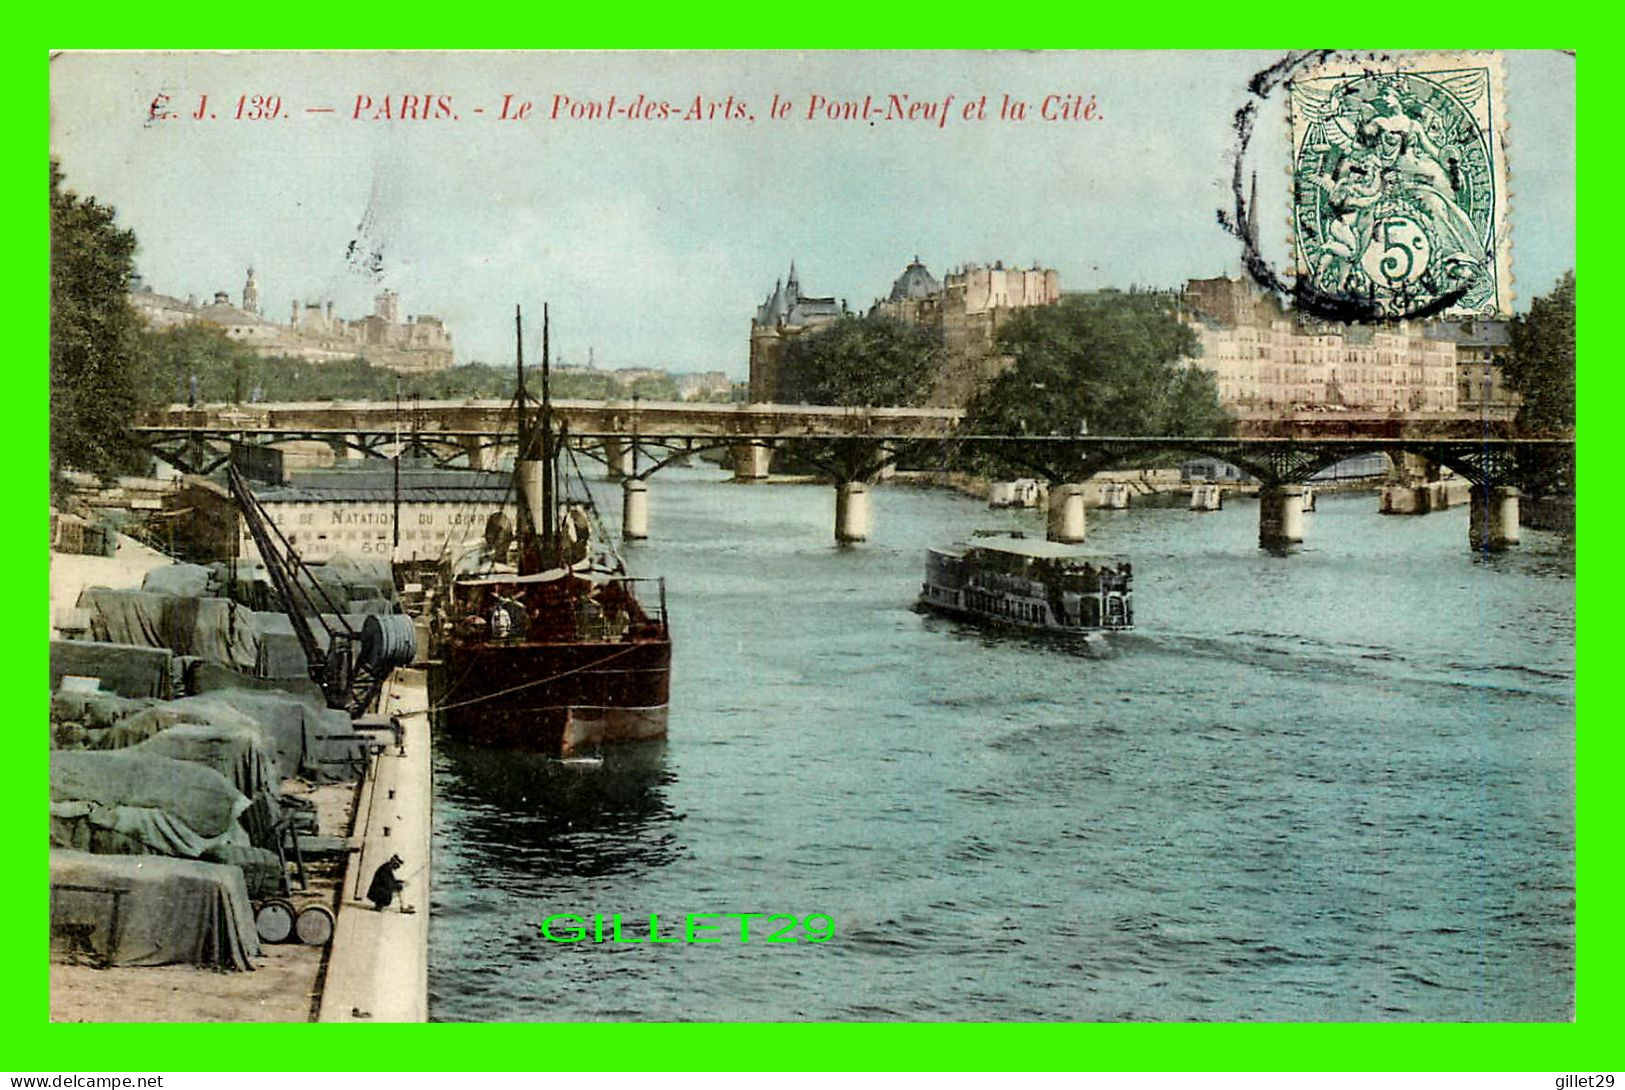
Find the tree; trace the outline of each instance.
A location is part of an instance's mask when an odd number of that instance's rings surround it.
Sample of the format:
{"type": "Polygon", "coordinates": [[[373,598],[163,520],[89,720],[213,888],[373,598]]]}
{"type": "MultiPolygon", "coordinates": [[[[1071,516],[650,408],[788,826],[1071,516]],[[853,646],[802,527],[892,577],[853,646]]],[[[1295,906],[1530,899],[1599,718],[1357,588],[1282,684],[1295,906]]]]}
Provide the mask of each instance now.
{"type": "Polygon", "coordinates": [[[1574,272],[1567,272],[1550,294],[1535,299],[1528,314],[1515,317],[1510,329],[1512,354],[1503,371],[1506,384],[1521,394],[1523,401],[1516,420],[1521,433],[1539,435],[1572,435],[1575,423],[1575,330],[1576,312],[1574,272]]]}
{"type": "Polygon", "coordinates": [[[139,464],[138,449],[126,427],[139,403],[132,375],[140,324],[126,297],[136,246],[134,232],[116,227],[114,209],[64,189],[59,161],[50,159],[51,302],[50,341],[50,449],[53,472],[68,466],[105,475],[130,470],[139,464]]]}
{"type": "Polygon", "coordinates": [[[877,315],[864,317],[843,316],[830,325],[791,340],[785,347],[774,398],[782,402],[850,406],[923,405],[944,362],[941,340],[928,328],[877,315]]]}
{"type": "Polygon", "coordinates": [[[1232,422],[1221,406],[1212,373],[1189,363],[1200,350],[1194,333],[1171,313],[1165,301],[1153,295],[1114,294],[1095,297],[1068,297],[1055,306],[1020,309],[1000,331],[999,344],[1016,362],[976,394],[967,411],[968,429],[979,434],[1074,435],[1085,433],[1120,435],[1219,435],[1228,433],[1232,422]]]}
{"type": "Polygon", "coordinates": [[[152,402],[186,402],[195,390],[199,400],[243,402],[257,389],[264,398],[298,399],[286,377],[278,383],[275,371],[249,347],[231,340],[219,325],[198,322],[155,331],[143,331],[139,339],[138,363],[134,370],[139,397],[152,402]]]}

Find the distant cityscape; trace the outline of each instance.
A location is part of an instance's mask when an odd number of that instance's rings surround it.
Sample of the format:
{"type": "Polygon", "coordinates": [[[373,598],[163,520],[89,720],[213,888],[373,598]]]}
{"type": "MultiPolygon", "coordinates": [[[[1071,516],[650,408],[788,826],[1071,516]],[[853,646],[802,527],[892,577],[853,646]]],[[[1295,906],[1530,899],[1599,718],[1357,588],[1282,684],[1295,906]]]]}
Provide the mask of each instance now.
{"type": "Polygon", "coordinates": [[[229,338],[252,347],[258,354],[268,357],[282,356],[315,362],[331,362],[363,356],[376,365],[403,372],[425,372],[449,368],[453,362],[452,335],[442,320],[429,314],[411,315],[401,321],[399,294],[387,289],[375,298],[373,314],[355,320],[335,315],[333,301],[292,301],[287,325],[268,319],[261,309],[260,291],[253,268],[249,268],[238,304],[233,303],[227,291],[214,291],[212,301],[200,304],[194,295],[185,300],[152,291],[138,276],[130,286],[129,299],[132,306],[156,331],[195,323],[219,326],[229,338]]]}
{"type": "MultiPolygon", "coordinates": [[[[1518,396],[1504,386],[1503,371],[1511,346],[1508,321],[1398,322],[1386,327],[1350,326],[1297,315],[1244,278],[1189,279],[1181,288],[1153,289],[1194,332],[1203,351],[1189,363],[1214,372],[1221,404],[1232,413],[1299,410],[1337,412],[1512,412],[1518,396]]],[[[997,350],[997,333],[1013,315],[1024,308],[1052,305],[1072,296],[1109,296],[1120,292],[1067,293],[1053,268],[969,263],[937,279],[916,255],[868,312],[934,328],[948,356],[929,399],[932,406],[963,406],[977,388],[1014,362],[997,350]]],[[[786,345],[851,313],[842,301],[804,293],[793,261],[786,278],[777,282],[753,318],[750,336],[750,394],[752,401],[773,401],[786,345]]]]}
{"type": "MultiPolygon", "coordinates": [[[[1202,354],[1188,362],[1214,372],[1221,405],[1237,414],[1288,410],[1338,412],[1507,412],[1517,408],[1518,396],[1504,386],[1503,369],[1511,348],[1507,321],[1399,322],[1387,327],[1347,326],[1298,315],[1244,278],[1222,277],[1188,280],[1182,287],[1153,290],[1195,334],[1202,354]]],[[[335,314],[333,301],[292,301],[286,324],[266,317],[252,267],[236,303],[226,291],[215,291],[209,303],[157,293],[136,277],[129,290],[130,304],[154,330],[207,323],[266,357],[285,357],[320,363],[363,358],[378,367],[409,374],[442,371],[454,365],[453,334],[444,321],[428,313],[401,316],[401,297],[389,289],[376,296],[372,314],[352,319],[335,314]]],[[[944,346],[944,363],[928,398],[932,406],[963,407],[978,388],[1014,362],[998,351],[998,332],[1015,313],[1086,293],[1065,292],[1055,268],[969,262],[937,278],[917,255],[865,313],[931,328],[944,346]]],[[[793,260],[750,321],[748,399],[757,403],[778,398],[780,369],[787,344],[846,317],[856,317],[844,299],[807,293],[793,260]]],[[[629,390],[639,383],[670,381],[683,400],[714,400],[730,396],[736,383],[724,371],[674,372],[650,366],[600,370],[589,364],[559,364],[558,374],[599,376],[629,390]]],[[[1097,297],[1119,294],[1109,289],[1085,294],[1097,297]]]]}
{"type": "MultiPolygon", "coordinates": [[[[237,303],[233,303],[229,291],[215,291],[211,301],[201,304],[195,295],[184,300],[153,291],[138,277],[131,282],[128,297],[131,305],[152,330],[162,330],[189,325],[213,325],[230,339],[247,345],[262,357],[284,357],[319,363],[330,363],[363,358],[377,367],[408,374],[444,371],[454,366],[453,334],[441,318],[422,313],[401,318],[400,296],[389,289],[375,297],[373,313],[355,320],[336,315],[333,301],[291,301],[289,322],[282,325],[263,315],[259,285],[251,267],[237,303]]],[[[586,365],[557,364],[554,371],[561,375],[590,375],[607,378],[628,391],[641,382],[670,382],[683,400],[712,400],[729,397],[735,384],[724,371],[672,372],[658,368],[636,367],[602,370],[586,365]]]]}

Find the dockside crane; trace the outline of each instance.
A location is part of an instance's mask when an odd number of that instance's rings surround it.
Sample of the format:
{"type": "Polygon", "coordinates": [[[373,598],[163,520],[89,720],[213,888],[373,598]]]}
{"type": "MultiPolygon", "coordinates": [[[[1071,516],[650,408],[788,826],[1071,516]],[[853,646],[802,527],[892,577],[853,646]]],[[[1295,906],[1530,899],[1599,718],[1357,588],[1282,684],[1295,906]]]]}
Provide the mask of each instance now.
{"type": "Polygon", "coordinates": [[[392,667],[412,662],[415,652],[415,637],[410,618],[400,615],[369,615],[359,632],[350,624],[254,494],[234,461],[226,466],[230,490],[306,658],[310,678],[321,690],[328,707],[347,711],[353,717],[365,714],[375,701],[392,667]],[[326,637],[326,647],[316,633],[318,624],[326,637]]]}

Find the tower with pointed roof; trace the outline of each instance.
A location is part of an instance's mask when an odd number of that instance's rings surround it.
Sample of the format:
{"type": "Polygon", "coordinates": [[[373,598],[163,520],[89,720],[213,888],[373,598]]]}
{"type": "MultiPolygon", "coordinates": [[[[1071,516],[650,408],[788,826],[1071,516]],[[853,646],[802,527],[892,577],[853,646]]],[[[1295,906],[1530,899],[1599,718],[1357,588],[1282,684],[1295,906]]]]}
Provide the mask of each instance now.
{"type": "Polygon", "coordinates": [[[845,312],[845,306],[833,297],[803,296],[796,265],[792,258],[787,276],[776,282],[773,290],[758,308],[751,324],[750,357],[750,397],[752,401],[765,402],[774,400],[778,394],[778,371],[784,345],[795,337],[838,320],[845,312]]]}
{"type": "Polygon", "coordinates": [[[259,291],[253,266],[247,268],[247,277],[242,293],[242,310],[252,314],[260,314],[260,306],[259,291]]]}

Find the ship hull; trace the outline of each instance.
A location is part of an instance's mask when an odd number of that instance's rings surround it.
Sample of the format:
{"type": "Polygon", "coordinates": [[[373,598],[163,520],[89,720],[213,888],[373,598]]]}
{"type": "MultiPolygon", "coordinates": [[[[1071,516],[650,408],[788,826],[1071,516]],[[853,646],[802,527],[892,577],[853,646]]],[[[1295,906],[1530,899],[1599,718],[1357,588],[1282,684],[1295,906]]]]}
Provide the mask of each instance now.
{"type": "Polygon", "coordinates": [[[621,644],[592,641],[543,643],[519,641],[448,649],[443,662],[430,672],[431,696],[440,730],[455,741],[486,747],[523,750],[563,757],[595,752],[605,745],[663,739],[666,735],[671,646],[668,639],[652,639],[621,644]]]}
{"type": "Polygon", "coordinates": [[[980,612],[957,605],[922,597],[916,604],[916,609],[991,629],[1060,636],[1093,641],[1102,639],[1107,633],[1131,631],[1132,625],[1092,627],[1056,624],[1047,616],[1038,620],[1020,619],[1010,615],[980,612]]]}

